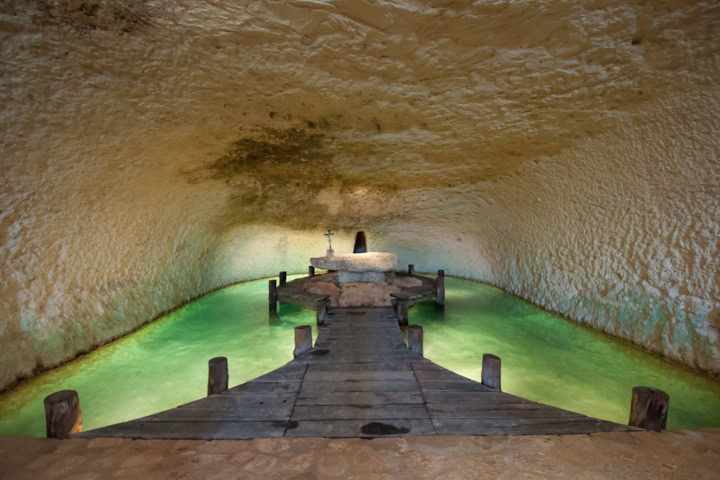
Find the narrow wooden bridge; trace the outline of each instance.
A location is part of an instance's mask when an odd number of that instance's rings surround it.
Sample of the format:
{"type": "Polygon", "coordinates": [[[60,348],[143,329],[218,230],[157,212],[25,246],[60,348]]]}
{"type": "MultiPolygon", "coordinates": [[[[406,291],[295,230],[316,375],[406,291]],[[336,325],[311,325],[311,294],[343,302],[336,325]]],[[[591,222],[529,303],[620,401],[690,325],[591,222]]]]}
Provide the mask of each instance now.
{"type": "Polygon", "coordinates": [[[307,330],[296,330],[296,358],[284,366],[256,379],[218,394],[147,417],[78,434],[72,437],[115,437],[172,439],[238,439],[287,436],[360,437],[466,434],[474,435],[575,434],[597,432],[637,430],[632,427],[604,421],[534,402],[499,391],[499,369],[482,384],[465,378],[426,359],[418,352],[422,349],[421,330],[411,329],[411,350],[405,345],[395,310],[389,308],[329,308],[313,347],[307,330]]]}

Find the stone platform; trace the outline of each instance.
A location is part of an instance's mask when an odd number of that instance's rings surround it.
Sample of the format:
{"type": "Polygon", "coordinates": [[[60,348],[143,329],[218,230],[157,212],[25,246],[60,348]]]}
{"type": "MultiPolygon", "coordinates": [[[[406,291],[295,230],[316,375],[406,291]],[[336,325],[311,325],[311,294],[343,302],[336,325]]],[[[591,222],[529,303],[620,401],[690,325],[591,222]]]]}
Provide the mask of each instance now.
{"type": "Polygon", "coordinates": [[[385,283],[385,273],[394,271],[397,266],[398,260],[396,254],[381,252],[365,252],[367,253],[347,254],[311,258],[310,263],[316,268],[338,272],[338,279],[341,284],[356,282],[385,283]]]}
{"type": "Polygon", "coordinates": [[[421,301],[434,299],[435,293],[435,281],[427,277],[396,272],[379,273],[384,277],[382,283],[357,282],[344,283],[339,280],[339,272],[318,275],[296,279],[278,287],[278,297],[281,302],[299,304],[310,309],[316,309],[318,301],[329,298],[331,306],[338,307],[361,306],[366,299],[372,306],[392,306],[397,299],[407,299],[409,306],[421,301]]]}

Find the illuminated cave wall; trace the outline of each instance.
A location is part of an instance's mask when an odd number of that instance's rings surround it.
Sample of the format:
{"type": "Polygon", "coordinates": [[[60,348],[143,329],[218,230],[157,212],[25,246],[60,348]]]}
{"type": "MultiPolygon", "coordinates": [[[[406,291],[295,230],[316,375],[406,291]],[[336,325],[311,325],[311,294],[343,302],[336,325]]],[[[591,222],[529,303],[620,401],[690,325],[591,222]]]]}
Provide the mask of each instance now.
{"type": "Polygon", "coordinates": [[[714,1],[580,2],[367,2],[363,0],[210,2],[59,0],[11,0],[0,3],[0,150],[0,270],[0,389],[124,334],[189,299],[231,282],[307,268],[307,257],[324,252],[323,228],[339,228],[338,250],[351,248],[354,230],[367,230],[371,249],[397,251],[402,263],[490,282],[542,306],[702,370],[720,375],[717,330],[720,326],[720,191],[718,184],[720,6],[714,1]]]}

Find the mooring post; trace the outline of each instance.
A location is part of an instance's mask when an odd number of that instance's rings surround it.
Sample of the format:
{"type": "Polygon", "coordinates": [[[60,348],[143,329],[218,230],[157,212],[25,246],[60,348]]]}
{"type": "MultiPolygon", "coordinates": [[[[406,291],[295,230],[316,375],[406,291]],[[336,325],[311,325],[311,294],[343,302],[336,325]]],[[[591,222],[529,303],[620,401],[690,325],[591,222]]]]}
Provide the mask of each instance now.
{"type": "Polygon", "coordinates": [[[207,396],[223,393],[228,389],[229,376],[228,371],[228,363],[226,357],[216,357],[209,360],[208,391],[207,396]]]}
{"type": "Polygon", "coordinates": [[[415,268],[414,264],[409,264],[408,267],[408,274],[411,275],[415,275],[415,268]]]}
{"type": "Polygon", "coordinates": [[[484,354],[482,362],[481,383],[493,390],[497,391],[501,391],[501,361],[500,357],[490,354],[484,354]]]}
{"type": "Polygon", "coordinates": [[[55,438],[62,439],[73,433],[78,433],[82,431],[82,413],[79,406],[79,398],[77,392],[73,390],[62,390],[45,397],[44,402],[44,406],[46,422],[46,436],[49,438],[55,438]]]}
{"type": "Polygon", "coordinates": [[[397,319],[399,325],[403,326],[408,325],[408,316],[409,304],[407,300],[403,299],[397,299],[397,302],[395,306],[395,310],[397,319]]]}
{"type": "Polygon", "coordinates": [[[308,273],[310,277],[316,276],[315,275],[315,267],[311,265],[308,268],[308,273]]]}
{"type": "Polygon", "coordinates": [[[327,310],[330,303],[330,297],[325,297],[325,298],[318,300],[317,302],[316,319],[318,328],[319,327],[324,324],[327,319],[328,321],[328,312],[327,310]]]}
{"type": "Polygon", "coordinates": [[[410,325],[408,331],[408,350],[417,353],[423,357],[423,330],[422,326],[418,325],[410,325]]]}
{"type": "Polygon", "coordinates": [[[282,286],[286,284],[287,280],[287,272],[283,271],[281,271],[279,275],[279,286],[282,286]]]}
{"type": "Polygon", "coordinates": [[[304,325],[302,326],[298,326],[294,328],[295,336],[295,347],[293,353],[294,359],[312,349],[312,331],[310,325],[304,325]]]}
{"type": "Polygon", "coordinates": [[[444,308],[445,302],[445,297],[444,270],[440,269],[442,270],[438,270],[438,274],[436,280],[436,300],[435,304],[437,308],[444,308]]]}
{"type": "Polygon", "coordinates": [[[276,312],[277,310],[278,295],[277,290],[277,280],[269,280],[269,312],[276,312]]]}
{"type": "Polygon", "coordinates": [[[663,391],[649,387],[639,386],[635,386],[632,390],[629,424],[631,426],[660,432],[666,429],[667,418],[669,405],[669,395],[663,391]]]}

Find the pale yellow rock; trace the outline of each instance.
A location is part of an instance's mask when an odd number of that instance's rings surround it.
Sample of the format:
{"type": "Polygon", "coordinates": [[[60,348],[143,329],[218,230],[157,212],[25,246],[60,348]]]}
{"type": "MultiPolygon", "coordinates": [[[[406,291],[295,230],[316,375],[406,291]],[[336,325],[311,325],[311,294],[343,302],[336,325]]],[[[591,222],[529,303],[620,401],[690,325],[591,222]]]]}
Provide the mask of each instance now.
{"type": "Polygon", "coordinates": [[[419,279],[411,277],[397,277],[394,276],[388,279],[389,284],[402,288],[408,288],[421,286],[423,282],[419,279]]]}
{"type": "Polygon", "coordinates": [[[373,283],[359,282],[357,283],[348,283],[343,285],[339,301],[339,306],[343,307],[366,306],[388,306],[392,305],[392,294],[402,291],[399,287],[391,285],[373,283]]]}
{"type": "Polygon", "coordinates": [[[330,297],[331,306],[338,306],[339,302],[339,299],[341,295],[341,291],[339,287],[332,283],[326,282],[310,282],[307,290],[311,293],[322,295],[326,295],[330,297]]]}
{"type": "Polygon", "coordinates": [[[328,257],[318,257],[310,259],[310,263],[317,268],[328,270],[334,270],[344,272],[354,272],[358,273],[367,272],[382,272],[393,271],[397,265],[398,261],[397,255],[393,253],[381,252],[365,252],[367,253],[349,254],[341,254],[328,257]]]}

